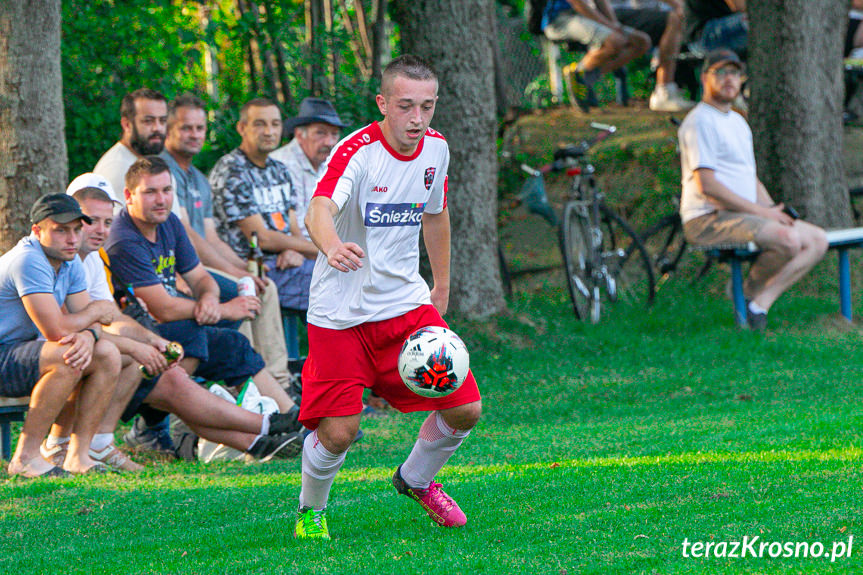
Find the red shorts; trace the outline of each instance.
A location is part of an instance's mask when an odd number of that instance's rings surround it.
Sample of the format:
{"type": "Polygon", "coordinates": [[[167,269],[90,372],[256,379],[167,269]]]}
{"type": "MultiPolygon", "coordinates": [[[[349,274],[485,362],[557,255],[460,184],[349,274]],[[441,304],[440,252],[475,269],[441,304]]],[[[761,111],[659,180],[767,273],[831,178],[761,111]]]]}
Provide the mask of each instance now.
{"type": "Polygon", "coordinates": [[[361,324],[344,330],[337,330],[308,325],[309,354],[305,362],[302,375],[302,399],[299,419],[308,429],[316,429],[321,418],[355,415],[363,410],[362,396],[364,389],[369,388],[401,412],[441,410],[479,401],[480,395],[475,379],[470,371],[461,387],[449,395],[439,398],[427,398],[414,393],[403,383],[397,368],[398,356],[405,339],[419,328],[429,326],[448,327],[433,305],[424,305],[401,316],[386,320],[361,324]]]}

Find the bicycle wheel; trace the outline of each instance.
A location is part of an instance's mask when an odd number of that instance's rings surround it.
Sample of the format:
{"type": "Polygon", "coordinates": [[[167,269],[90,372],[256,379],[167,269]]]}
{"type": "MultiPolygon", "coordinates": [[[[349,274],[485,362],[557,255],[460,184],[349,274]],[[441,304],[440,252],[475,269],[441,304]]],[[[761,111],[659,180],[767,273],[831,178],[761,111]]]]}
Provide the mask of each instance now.
{"type": "Polygon", "coordinates": [[[642,302],[649,306],[653,301],[655,290],[653,268],[650,257],[640,238],[623,218],[603,204],[601,208],[602,244],[601,250],[603,273],[606,283],[606,292],[610,301],[627,301],[631,303],[642,302]]]}
{"type": "Polygon", "coordinates": [[[642,240],[651,258],[653,265],[654,278],[658,288],[660,284],[665,282],[676,269],[686,250],[686,243],[679,214],[675,212],[664,217],[653,226],[647,229],[642,235],[642,240]]]}
{"type": "Polygon", "coordinates": [[[585,202],[571,201],[564,206],[563,216],[559,230],[560,247],[564,263],[564,269],[567,279],[567,284],[576,317],[585,321],[591,315],[594,283],[591,276],[591,247],[589,231],[590,227],[585,202]]]}

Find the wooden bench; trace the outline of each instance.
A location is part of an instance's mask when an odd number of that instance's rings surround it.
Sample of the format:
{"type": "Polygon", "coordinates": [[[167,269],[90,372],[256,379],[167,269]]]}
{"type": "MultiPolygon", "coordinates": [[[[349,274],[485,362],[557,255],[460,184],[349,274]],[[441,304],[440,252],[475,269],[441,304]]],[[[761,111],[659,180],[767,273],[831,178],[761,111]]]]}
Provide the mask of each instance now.
{"type": "Polygon", "coordinates": [[[11,421],[24,421],[24,416],[29,406],[30,397],[14,398],[0,397],[0,459],[9,460],[12,454],[11,441],[11,421]]]}
{"type": "MultiPolygon", "coordinates": [[[[760,249],[752,242],[745,244],[725,244],[694,246],[699,250],[721,262],[727,262],[731,265],[732,279],[732,297],[736,323],[741,326],[746,326],[746,306],[743,290],[742,262],[753,261],[760,253],[760,249]]],[[[863,227],[832,230],[826,232],[829,248],[837,250],[838,260],[838,275],[840,303],[840,314],[850,322],[852,318],[852,312],[849,249],[863,247],[863,227]]]]}

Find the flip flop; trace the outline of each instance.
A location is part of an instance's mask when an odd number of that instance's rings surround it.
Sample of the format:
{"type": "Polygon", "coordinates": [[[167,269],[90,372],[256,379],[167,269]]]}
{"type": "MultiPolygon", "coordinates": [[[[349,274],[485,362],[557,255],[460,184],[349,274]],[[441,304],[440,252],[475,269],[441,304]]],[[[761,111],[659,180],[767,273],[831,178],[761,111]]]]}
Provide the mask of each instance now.
{"type": "Polygon", "coordinates": [[[33,475],[26,472],[16,473],[10,474],[14,477],[19,477],[27,479],[46,478],[63,478],[72,476],[69,472],[58,466],[54,466],[42,473],[33,475]]]}

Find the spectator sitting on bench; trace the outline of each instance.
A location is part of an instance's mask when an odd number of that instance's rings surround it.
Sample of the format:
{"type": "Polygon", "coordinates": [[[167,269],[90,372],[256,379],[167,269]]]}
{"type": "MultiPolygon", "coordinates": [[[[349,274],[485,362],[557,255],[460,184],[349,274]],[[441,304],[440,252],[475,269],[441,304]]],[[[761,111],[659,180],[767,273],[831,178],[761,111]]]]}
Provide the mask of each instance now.
{"type": "Polygon", "coordinates": [[[745,0],[684,0],[684,16],[685,28],[684,41],[690,45],[692,49],[696,49],[704,53],[722,48],[734,51],[741,57],[745,58],[748,44],[748,25],[745,0]]]}
{"type": "Polygon", "coordinates": [[[219,236],[242,258],[250,252],[249,239],[256,233],[268,267],[267,276],[277,285],[281,307],[305,312],[308,308],[309,286],[318,248],[303,236],[296,215],[296,195],[292,178],[287,165],[270,157],[280,144],[283,128],[280,110],[273,101],[257,97],[243,105],[236,128],[242,137],[240,146],[219,159],[208,176],[212,189],[219,236]]]}
{"type": "Polygon", "coordinates": [[[0,258],[0,395],[11,397],[31,397],[29,411],[23,424],[16,449],[8,466],[10,475],[53,477],[106,469],[89,456],[89,446],[113,394],[120,368],[120,355],[114,344],[101,339],[101,324],[108,324],[114,319],[115,307],[109,303],[89,301],[83,266],[77,256],[83,222],[89,222],[75,200],[63,194],[51,194],[39,198],[31,208],[32,233],[0,258]],[[40,455],[40,443],[72,393],[77,393],[76,406],[78,417],[72,430],[68,451],[61,467],[48,462],[40,455]],[[65,304],[68,314],[60,309],[65,304]]]}
{"type": "Polygon", "coordinates": [[[183,365],[189,373],[210,381],[223,380],[227,386],[241,385],[251,377],[262,394],[274,399],[282,413],[296,413],[297,407],[264,366],[262,358],[251,347],[247,339],[235,330],[215,326],[222,318],[234,319],[250,317],[261,308],[255,296],[236,298],[227,304],[220,304],[218,286],[210,274],[202,266],[178,217],[172,213],[173,194],[171,174],[165,161],[156,156],[149,156],[136,161],[126,174],[126,207],[113,223],[105,247],[110,260],[112,279],[115,289],[133,288],[135,297],[145,302],[151,316],[160,323],[154,326],[160,337],[181,343],[185,351],[183,365]],[[194,299],[180,296],[176,289],[176,274],[180,274],[192,291],[194,299]]]}
{"type": "Polygon", "coordinates": [[[687,240],[695,244],[738,244],[754,242],[762,252],[751,266],[744,288],[747,305],[747,321],[751,329],[761,330],[766,327],[768,310],[777,298],[821,260],[828,246],[824,231],[820,228],[792,217],[784,211],[784,204],[774,204],[764,186],[757,177],[751,131],[742,116],[730,108],[741,90],[743,66],[737,54],[729,50],[718,50],[707,54],[702,71],[703,100],[685,118],[679,129],[683,190],[680,212],[687,240]]]}
{"type": "Polygon", "coordinates": [[[553,42],[575,42],[585,45],[588,51],[576,66],[574,74],[575,83],[582,86],[583,96],[576,98],[583,110],[589,109],[585,99],[589,88],[595,84],[602,74],[618,69],[633,59],[645,54],[650,47],[650,39],[646,34],[620,24],[607,0],[549,0],[545,7],[542,20],[542,27],[544,35],[553,42]]]}
{"type": "MultiPolygon", "coordinates": [[[[163,355],[168,341],[149,330],[117,309],[111,324],[104,327],[103,337],[117,346],[121,354],[122,367],[117,388],[90,448],[91,457],[119,471],[138,471],[144,468],[129,458],[113,444],[114,430],[120,418],[129,421],[143,404],[177,415],[200,436],[244,451],[260,459],[268,459],[276,454],[283,456],[298,452],[300,440],[295,414],[272,414],[265,423],[262,415],[245,410],[210,393],[193,381],[182,367],[168,363],[163,355]],[[153,377],[144,378],[141,369],[142,365],[153,377]]],[[[72,193],[81,206],[83,213],[91,218],[92,224],[84,224],[79,255],[84,263],[89,295],[93,301],[106,301],[115,306],[99,250],[107,237],[113,218],[113,201],[104,188],[90,187],[75,189],[70,187],[66,193],[72,193]]],[[[75,417],[75,411],[67,408],[55,422],[49,441],[43,443],[42,454],[46,459],[63,458],[68,444],[66,435],[75,417]]]]}
{"type": "Polygon", "coordinates": [[[622,24],[643,32],[648,35],[653,46],[657,46],[658,62],[656,69],[656,86],[649,99],[649,108],[654,111],[667,112],[687,111],[696,104],[684,98],[679,92],[679,88],[675,81],[675,75],[677,64],[676,59],[680,51],[683,25],[683,0],[612,0],[611,4],[617,19],[622,24]]]}
{"type": "Polygon", "coordinates": [[[207,134],[207,114],[204,102],[195,96],[186,94],[173,100],[168,107],[168,134],[161,157],[169,165],[174,181],[175,202],[179,209],[175,209],[202,263],[218,283],[222,301],[230,299],[225,290],[231,289],[233,298],[237,295],[237,277],[252,277],[256,285],[256,291],[261,301],[261,313],[252,320],[243,322],[238,330],[249,339],[254,349],[264,358],[268,370],[284,389],[291,385],[291,374],[288,368],[288,355],[282,327],[278,290],[275,284],[265,277],[259,278],[246,270],[246,255],[240,257],[218,235],[213,214],[213,197],[208,179],[191,162],[201,150],[207,134]]]}

